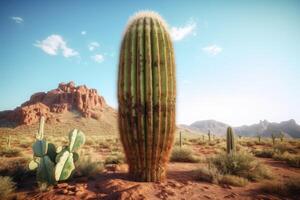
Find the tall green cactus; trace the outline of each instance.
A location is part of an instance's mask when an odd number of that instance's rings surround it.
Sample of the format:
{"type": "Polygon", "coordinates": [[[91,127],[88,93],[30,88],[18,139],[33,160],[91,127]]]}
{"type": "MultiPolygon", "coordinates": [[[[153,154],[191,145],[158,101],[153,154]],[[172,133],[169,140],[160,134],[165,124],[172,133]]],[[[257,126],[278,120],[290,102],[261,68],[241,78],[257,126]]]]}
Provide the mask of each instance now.
{"type": "Polygon", "coordinates": [[[119,124],[120,136],[125,152],[129,166],[129,173],[132,178],[139,181],[160,181],[164,179],[166,174],[166,166],[170,153],[174,138],[175,124],[175,113],[176,91],[174,51],[172,41],[166,25],[164,21],[157,13],[151,12],[139,12],[130,20],[123,36],[120,53],[119,64],[118,87],[119,117],[119,124]]]}
{"type": "Polygon", "coordinates": [[[227,130],[227,135],[226,139],[227,143],[227,147],[226,149],[228,154],[231,153],[233,153],[235,150],[235,140],[233,130],[231,127],[228,127],[227,130]]]}
{"type": "Polygon", "coordinates": [[[37,181],[46,183],[50,184],[54,184],[58,181],[60,181],[68,179],[74,171],[75,167],[74,161],[76,162],[79,156],[76,152],[79,147],[83,145],[85,141],[84,133],[76,129],[72,130],[69,134],[69,145],[65,147],[59,147],[56,149],[55,145],[44,140],[44,117],[41,117],[39,131],[36,135],[36,141],[32,147],[34,155],[33,160],[29,164],[29,170],[37,170],[37,181]]]}

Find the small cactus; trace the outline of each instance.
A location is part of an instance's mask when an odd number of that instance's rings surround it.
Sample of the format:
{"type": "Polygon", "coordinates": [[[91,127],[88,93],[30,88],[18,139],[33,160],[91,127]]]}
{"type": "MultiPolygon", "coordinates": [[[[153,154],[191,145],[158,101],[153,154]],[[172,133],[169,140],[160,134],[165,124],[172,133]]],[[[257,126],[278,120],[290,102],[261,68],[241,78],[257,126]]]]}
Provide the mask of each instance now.
{"type": "Polygon", "coordinates": [[[39,130],[36,136],[36,141],[32,147],[34,156],[33,160],[29,164],[29,170],[37,170],[36,176],[38,182],[50,184],[54,184],[58,181],[65,180],[69,178],[74,171],[75,167],[74,162],[76,162],[79,156],[76,152],[79,147],[83,145],[85,141],[84,133],[76,129],[70,132],[69,137],[69,145],[65,147],[60,147],[56,148],[54,144],[47,142],[44,138],[44,124],[45,122],[44,117],[41,117],[40,122],[39,130]]]}
{"type": "Polygon", "coordinates": [[[257,136],[259,144],[261,141],[261,135],[259,134],[257,136]]]}
{"type": "Polygon", "coordinates": [[[282,142],[283,142],[284,135],[285,134],[281,131],[279,135],[281,143],[282,142]]]}
{"type": "Polygon", "coordinates": [[[11,149],[11,135],[8,135],[6,141],[6,147],[7,149],[11,149]]]}
{"type": "Polygon", "coordinates": [[[275,134],[271,134],[272,142],[274,146],[275,144],[276,137],[275,134]]]}
{"type": "Polygon", "coordinates": [[[207,134],[208,134],[208,140],[210,143],[211,139],[211,134],[210,129],[207,134]]]}
{"type": "Polygon", "coordinates": [[[182,146],[182,132],[180,130],[179,135],[179,145],[181,149],[182,146]]]}
{"type": "Polygon", "coordinates": [[[231,153],[233,153],[235,150],[235,142],[234,135],[233,131],[231,127],[228,127],[227,130],[227,135],[226,139],[227,143],[227,149],[226,149],[228,154],[231,153]]]}

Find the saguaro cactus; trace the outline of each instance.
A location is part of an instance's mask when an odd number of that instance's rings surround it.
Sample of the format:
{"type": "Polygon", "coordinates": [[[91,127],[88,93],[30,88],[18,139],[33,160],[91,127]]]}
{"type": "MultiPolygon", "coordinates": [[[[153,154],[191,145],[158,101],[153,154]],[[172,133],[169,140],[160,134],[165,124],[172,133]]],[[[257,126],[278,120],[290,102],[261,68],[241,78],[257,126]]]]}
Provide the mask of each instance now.
{"type": "Polygon", "coordinates": [[[208,139],[210,143],[211,140],[211,134],[210,129],[207,134],[208,134],[208,139]]]}
{"type": "Polygon", "coordinates": [[[162,181],[165,177],[166,171],[165,169],[174,139],[176,90],[174,53],[172,41],[166,24],[162,18],[156,13],[152,12],[140,12],[133,16],[129,21],[122,40],[119,62],[118,89],[119,115],[119,124],[120,136],[129,166],[129,173],[132,178],[139,181],[162,181]]]}
{"type": "Polygon", "coordinates": [[[234,135],[233,131],[231,127],[228,127],[227,130],[227,135],[226,139],[227,143],[227,152],[228,154],[234,152],[235,150],[235,142],[234,135]]]}

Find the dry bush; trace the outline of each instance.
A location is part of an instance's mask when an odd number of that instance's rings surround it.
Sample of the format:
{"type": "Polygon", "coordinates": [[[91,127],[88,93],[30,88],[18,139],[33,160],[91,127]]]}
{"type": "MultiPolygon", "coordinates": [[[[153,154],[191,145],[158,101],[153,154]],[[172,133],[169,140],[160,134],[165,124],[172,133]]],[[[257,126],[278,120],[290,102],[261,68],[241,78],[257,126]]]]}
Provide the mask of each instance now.
{"type": "Polygon", "coordinates": [[[248,180],[242,177],[237,176],[233,175],[226,175],[222,176],[222,177],[220,181],[221,184],[226,184],[239,187],[242,187],[248,184],[248,180]]]}
{"type": "Polygon", "coordinates": [[[274,150],[272,149],[261,149],[263,150],[259,150],[253,151],[254,155],[258,157],[265,158],[272,158],[274,154],[274,150]]]}
{"type": "Polygon", "coordinates": [[[300,178],[298,177],[293,177],[295,178],[290,178],[283,181],[277,182],[271,181],[267,181],[261,186],[260,190],[265,193],[278,195],[281,196],[292,196],[299,197],[300,193],[300,178]]]}
{"type": "Polygon", "coordinates": [[[274,151],[278,153],[282,153],[287,152],[296,154],[297,152],[294,147],[286,143],[282,143],[274,145],[274,151]]]}
{"type": "Polygon", "coordinates": [[[200,161],[200,159],[198,157],[194,156],[194,153],[191,148],[187,147],[183,147],[175,146],[173,149],[170,159],[171,162],[185,162],[196,163],[200,161]]]}
{"type": "Polygon", "coordinates": [[[125,162],[125,157],[123,153],[118,152],[114,152],[112,153],[106,158],[104,163],[105,165],[110,164],[121,164],[125,162]]]}
{"type": "Polygon", "coordinates": [[[264,165],[258,162],[252,154],[245,152],[235,152],[237,153],[230,154],[226,154],[224,153],[209,159],[209,162],[213,164],[219,171],[222,174],[226,174],[239,176],[253,181],[257,181],[263,179],[268,179],[272,178],[272,175],[269,169],[264,165]]]}
{"type": "Polygon", "coordinates": [[[222,176],[216,167],[212,165],[207,165],[209,166],[202,167],[194,171],[194,173],[196,180],[201,181],[209,182],[210,183],[218,184],[222,177],[222,176]]]}
{"type": "Polygon", "coordinates": [[[14,191],[15,191],[16,187],[16,185],[13,181],[11,177],[7,176],[0,176],[0,195],[1,199],[9,199],[14,191]]]}
{"type": "Polygon", "coordinates": [[[13,160],[11,161],[1,160],[0,173],[1,176],[8,176],[12,177],[15,182],[20,182],[24,180],[30,176],[33,176],[33,172],[28,169],[28,167],[29,159],[23,158],[21,159],[13,160]]]}
{"type": "Polygon", "coordinates": [[[103,168],[103,163],[94,161],[93,160],[91,157],[92,156],[80,156],[79,160],[76,163],[76,170],[75,175],[77,176],[81,176],[92,177],[98,173],[103,171],[104,167],[103,168]]]}
{"type": "Polygon", "coordinates": [[[0,152],[0,156],[7,157],[18,157],[23,155],[20,149],[18,148],[1,148],[0,152]]]}

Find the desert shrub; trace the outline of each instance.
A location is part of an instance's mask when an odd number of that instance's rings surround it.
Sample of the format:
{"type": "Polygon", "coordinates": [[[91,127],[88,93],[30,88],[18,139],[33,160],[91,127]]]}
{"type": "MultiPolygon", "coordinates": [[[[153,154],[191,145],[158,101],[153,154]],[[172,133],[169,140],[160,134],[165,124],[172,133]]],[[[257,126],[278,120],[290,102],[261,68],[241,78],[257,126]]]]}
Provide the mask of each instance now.
{"type": "Polygon", "coordinates": [[[294,155],[292,156],[286,160],[287,164],[293,167],[300,168],[300,155],[294,155]]]}
{"type": "Polygon", "coordinates": [[[111,144],[106,142],[99,142],[99,148],[104,149],[111,149],[111,144]]]}
{"type": "Polygon", "coordinates": [[[194,171],[195,176],[196,180],[200,181],[204,181],[206,182],[218,184],[221,179],[222,176],[216,167],[212,165],[207,165],[209,166],[202,167],[194,171]]]}
{"type": "Polygon", "coordinates": [[[270,149],[263,149],[261,150],[257,150],[253,152],[255,156],[263,158],[272,158],[274,154],[274,150],[270,149]]]}
{"type": "Polygon", "coordinates": [[[262,179],[268,178],[272,178],[270,171],[263,165],[257,161],[253,155],[249,153],[245,152],[235,152],[237,153],[230,154],[226,154],[224,153],[210,159],[210,162],[219,170],[221,174],[225,174],[234,175],[246,178],[250,180],[256,181],[262,179]]]}
{"type": "Polygon", "coordinates": [[[81,176],[92,177],[98,173],[103,171],[104,167],[103,168],[103,163],[99,162],[94,162],[90,156],[83,156],[81,157],[80,157],[76,164],[76,176],[81,176]]]}
{"type": "Polygon", "coordinates": [[[274,145],[274,151],[278,153],[282,153],[286,152],[293,153],[297,153],[297,152],[294,148],[294,147],[286,143],[282,143],[274,145]]]}
{"type": "Polygon", "coordinates": [[[33,175],[33,172],[29,171],[28,168],[28,164],[29,160],[25,158],[20,159],[16,160],[15,160],[3,162],[3,160],[0,169],[0,176],[8,176],[12,177],[15,182],[20,182],[28,177],[33,175]]]}
{"type": "Polygon", "coordinates": [[[8,199],[14,191],[16,189],[16,185],[13,181],[11,177],[7,176],[0,176],[0,195],[1,199],[8,199]]]}
{"type": "Polygon", "coordinates": [[[270,194],[275,194],[281,196],[289,196],[293,195],[298,196],[300,195],[300,178],[298,177],[294,177],[296,178],[290,178],[283,181],[277,182],[272,181],[268,181],[263,184],[262,185],[260,189],[262,192],[270,194]]]}
{"type": "Polygon", "coordinates": [[[48,185],[48,183],[43,182],[39,182],[38,185],[38,190],[41,192],[46,192],[52,189],[53,187],[54,186],[48,185]]]}
{"type": "Polygon", "coordinates": [[[199,158],[195,156],[194,155],[193,150],[187,147],[181,147],[175,146],[173,149],[170,159],[171,162],[189,162],[194,163],[199,162],[199,158]]]}
{"type": "Polygon", "coordinates": [[[300,168],[300,155],[296,155],[288,153],[289,152],[286,152],[282,153],[277,153],[273,155],[273,159],[276,160],[281,161],[285,161],[289,166],[293,167],[300,168]]]}
{"type": "Polygon", "coordinates": [[[248,184],[248,180],[242,177],[237,176],[233,175],[226,175],[222,176],[222,177],[220,181],[221,184],[226,184],[239,187],[242,187],[248,184]]]}
{"type": "Polygon", "coordinates": [[[104,164],[105,162],[105,166],[107,164],[121,164],[125,162],[125,158],[124,154],[118,152],[114,152],[112,153],[106,158],[104,164]]]}
{"type": "Polygon", "coordinates": [[[0,151],[0,156],[7,157],[18,157],[22,155],[22,153],[20,149],[18,148],[2,148],[0,151]]]}

